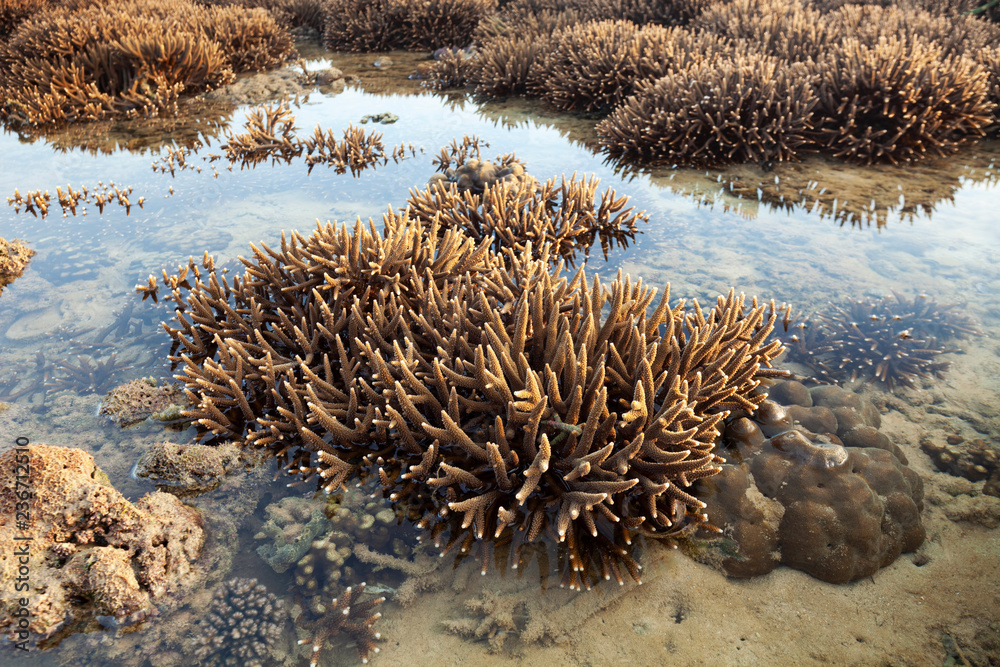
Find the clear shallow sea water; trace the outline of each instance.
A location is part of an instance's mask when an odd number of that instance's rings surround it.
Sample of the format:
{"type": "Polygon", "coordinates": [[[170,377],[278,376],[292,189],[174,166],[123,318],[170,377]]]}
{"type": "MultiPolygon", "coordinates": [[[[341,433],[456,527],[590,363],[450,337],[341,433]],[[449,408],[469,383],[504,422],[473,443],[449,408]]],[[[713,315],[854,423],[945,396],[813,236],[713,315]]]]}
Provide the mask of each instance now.
{"type": "MultiPolygon", "coordinates": [[[[594,174],[651,216],[629,248],[612,248],[606,261],[597,247],[585,264],[587,271],[611,279],[620,269],[659,288],[670,282],[672,296],[711,302],[730,288],[793,305],[802,314],[850,296],[927,293],[942,303],[963,303],[986,335],[967,342],[953,373],[966,374],[957,381],[928,382],[926,390],[979,415],[981,423],[996,425],[1000,381],[996,378],[1000,283],[1000,188],[994,163],[1000,144],[986,142],[959,155],[912,170],[864,169],[816,158],[769,172],[751,166],[716,171],[659,169],[623,176],[592,151],[591,121],[560,118],[530,104],[484,104],[470,98],[367,92],[353,85],[338,95],[312,94],[293,110],[302,134],[317,125],[337,131],[369,114],[391,111],[400,117],[394,125],[376,126],[387,146],[408,142],[423,150],[413,157],[350,176],[319,166],[309,174],[303,163],[228,170],[217,161],[218,178],[201,158],[220,151],[218,136],[187,159],[202,172],[155,173],[150,164],[165,154],[160,149],[92,151],[39,140],[29,144],[8,131],[0,137],[0,196],[103,182],[133,187],[132,201],[143,195],[146,204],[127,215],[117,205],[64,219],[54,201],[46,220],[0,208],[0,237],[24,239],[37,253],[26,273],[0,295],[0,369],[32,381],[46,371],[59,376],[58,364],[83,365],[81,358],[106,361],[114,350],[120,363],[93,392],[80,386],[22,396],[0,419],[0,448],[7,449],[15,437],[90,450],[117,488],[134,500],[153,487],[127,474],[143,448],[160,439],[183,441],[189,434],[146,424],[122,432],[95,414],[102,394],[113,385],[140,376],[167,378],[169,341],[157,325],[170,311],[135,296],[134,285],[208,251],[220,265],[250,254],[249,243],[278,244],[282,230],[310,231],[316,221],[379,218],[389,204],[398,207],[435,172],[431,160],[440,148],[468,133],[489,141],[484,158],[515,152],[535,177],[594,174]],[[808,202],[788,209],[726,194],[730,182],[775,184],[780,198],[783,179],[791,200],[800,187],[839,189],[856,210],[872,191],[875,209],[890,201],[884,224],[841,224],[808,202]],[[121,320],[102,348],[85,348],[95,333],[121,320]],[[934,210],[904,216],[899,209],[926,201],[934,210]]],[[[193,664],[177,655],[184,624],[170,623],[166,614],[145,624],[165,628],[124,657],[114,645],[132,646],[137,636],[107,632],[70,637],[54,648],[25,658],[34,664],[93,664],[158,664],[193,664]]],[[[252,524],[259,527],[263,505],[287,492],[280,481],[255,487],[260,507],[242,526],[239,538],[215,549],[232,551],[217,577],[256,576],[279,594],[289,584],[253,554],[252,524]]],[[[607,640],[613,645],[639,643],[637,664],[651,664],[664,642],[636,629],[634,637],[607,640]]],[[[545,653],[486,654],[484,643],[462,640],[467,659],[541,659],[545,653]]],[[[414,610],[387,608],[384,634],[394,642],[414,610]]],[[[995,570],[1000,557],[995,532],[983,534],[987,563],[995,570]]],[[[330,664],[354,664],[357,654],[349,647],[337,651],[330,664]]],[[[208,511],[219,511],[218,496],[188,500],[208,511]]],[[[871,655],[892,660],[896,649],[889,645],[873,647],[871,655]]],[[[239,131],[248,107],[233,110],[229,125],[239,131]]],[[[583,663],[580,652],[567,651],[557,659],[583,663]]],[[[982,433],[983,437],[1000,447],[1000,430],[982,433]]],[[[685,661],[698,662],[698,655],[684,654],[685,661]]],[[[595,615],[620,613],[603,607],[595,615]]]]}

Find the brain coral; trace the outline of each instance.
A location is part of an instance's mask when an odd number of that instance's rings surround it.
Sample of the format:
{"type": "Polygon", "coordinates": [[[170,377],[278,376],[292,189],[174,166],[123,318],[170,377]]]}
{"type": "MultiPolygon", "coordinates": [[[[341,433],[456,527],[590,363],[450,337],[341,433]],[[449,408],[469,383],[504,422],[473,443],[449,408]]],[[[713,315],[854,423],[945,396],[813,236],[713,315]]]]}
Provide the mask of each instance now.
{"type": "Polygon", "coordinates": [[[777,387],[778,395],[795,396],[799,403],[786,410],[770,400],[763,403],[753,421],[744,417],[727,423],[725,435],[736,463],[724,464],[722,474],[700,483],[711,521],[724,530],[724,537],[712,539],[702,557],[720,566],[729,576],[746,577],[768,573],[781,562],[830,583],[843,583],[870,575],[893,562],[902,553],[916,550],[926,537],[920,517],[923,492],[922,479],[909,469],[889,439],[877,430],[877,412],[848,391],[835,387],[818,387],[809,392],[798,383],[789,382],[777,387]],[[805,424],[825,431],[815,434],[805,424]]]}

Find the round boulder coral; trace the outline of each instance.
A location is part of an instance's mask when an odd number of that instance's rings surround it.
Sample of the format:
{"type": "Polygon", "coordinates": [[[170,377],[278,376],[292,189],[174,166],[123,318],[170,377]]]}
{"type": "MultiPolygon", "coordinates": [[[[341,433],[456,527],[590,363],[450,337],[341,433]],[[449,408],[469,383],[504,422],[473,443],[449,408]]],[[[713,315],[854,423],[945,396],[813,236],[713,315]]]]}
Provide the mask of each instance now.
{"type": "Polygon", "coordinates": [[[733,577],[758,576],[785,564],[835,584],[863,578],[892,563],[901,554],[920,547],[926,535],[920,517],[923,494],[922,479],[907,466],[897,447],[877,430],[879,413],[853,393],[836,387],[817,387],[808,392],[800,383],[786,382],[775,387],[774,394],[799,397],[799,404],[785,408],[770,400],[763,403],[752,419],[742,417],[727,422],[724,435],[730,460],[719,475],[699,483],[710,521],[724,532],[705,541],[699,555],[733,577]],[[816,434],[805,425],[830,429],[816,434]]]}

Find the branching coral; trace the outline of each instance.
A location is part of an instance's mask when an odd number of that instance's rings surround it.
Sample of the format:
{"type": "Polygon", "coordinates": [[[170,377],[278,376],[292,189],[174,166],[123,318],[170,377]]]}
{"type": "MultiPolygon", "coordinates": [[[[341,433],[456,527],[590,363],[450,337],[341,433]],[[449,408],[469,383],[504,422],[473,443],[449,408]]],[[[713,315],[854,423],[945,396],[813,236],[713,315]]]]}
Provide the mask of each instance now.
{"type": "Polygon", "coordinates": [[[473,32],[480,20],[496,9],[496,0],[440,0],[433,2],[417,0],[331,0],[326,7],[326,21],[324,29],[324,43],[330,50],[361,51],[381,51],[397,48],[416,50],[432,49],[444,46],[465,47],[471,40],[473,32]]]}
{"type": "Polygon", "coordinates": [[[183,0],[155,3],[150,0],[130,0],[112,6],[92,5],[69,12],[69,8],[55,6],[23,22],[0,48],[0,91],[5,99],[2,115],[21,124],[34,125],[64,121],[95,120],[118,115],[147,116],[174,109],[180,94],[202,91],[230,81],[234,71],[275,66],[292,52],[291,38],[262,10],[247,10],[239,7],[203,8],[183,0]]]}
{"type": "Polygon", "coordinates": [[[829,312],[818,313],[812,321],[802,322],[791,328],[792,334],[788,341],[791,359],[806,364],[820,381],[831,383],[861,379],[884,382],[891,390],[897,383],[914,388],[916,377],[942,376],[951,362],[938,360],[939,355],[955,351],[942,346],[942,341],[979,334],[969,317],[960,311],[958,305],[940,305],[922,293],[910,300],[897,294],[879,299],[852,299],[841,305],[831,304],[829,312]]]}
{"type": "Polygon", "coordinates": [[[192,640],[195,647],[194,654],[202,665],[231,664],[234,657],[249,667],[259,667],[272,661],[272,647],[284,630],[287,617],[283,601],[279,600],[255,579],[234,578],[220,585],[216,591],[208,615],[198,622],[199,635],[192,640]]]}
{"type": "Polygon", "coordinates": [[[375,597],[363,600],[366,584],[362,583],[356,586],[346,588],[340,596],[332,600],[332,605],[321,617],[310,624],[312,636],[299,641],[300,645],[304,644],[311,645],[313,653],[310,666],[316,667],[321,651],[330,639],[338,634],[347,634],[356,644],[362,663],[367,663],[370,654],[380,652],[374,641],[381,638],[381,634],[373,630],[372,626],[383,615],[379,612],[371,613],[373,609],[385,601],[385,597],[375,597]]]}
{"type": "Polygon", "coordinates": [[[887,161],[893,163],[908,162],[930,155],[948,155],[971,138],[981,136],[984,128],[990,121],[993,107],[988,98],[988,76],[986,71],[972,60],[958,56],[943,58],[938,47],[919,41],[906,43],[894,38],[882,38],[873,47],[849,38],[819,62],[818,73],[817,133],[819,142],[840,157],[867,163],[887,161]]]}
{"type": "MultiPolygon", "coordinates": [[[[509,247],[523,250],[531,243],[537,252],[545,243],[552,243],[555,252],[571,258],[579,249],[588,250],[596,237],[600,237],[605,248],[612,242],[625,244],[636,234],[637,222],[647,220],[644,212],[635,213],[633,206],[626,208],[627,197],[620,197],[610,188],[601,194],[599,204],[594,201],[599,181],[594,176],[589,180],[579,180],[574,176],[559,183],[553,178],[539,185],[533,178],[519,178],[517,161],[510,163],[509,180],[497,180],[494,184],[480,179],[482,191],[477,193],[472,178],[468,181],[470,188],[463,191],[461,181],[451,184],[446,181],[433,181],[425,191],[412,191],[407,204],[412,215],[429,222],[437,217],[447,227],[459,228],[476,240],[490,239],[494,248],[509,247]]],[[[502,163],[493,174],[507,169],[502,163]]]]}
{"type": "Polygon", "coordinates": [[[541,65],[541,71],[532,87],[533,91],[560,109],[607,113],[616,107],[644,81],[657,79],[669,73],[684,69],[695,63],[715,59],[728,50],[725,40],[709,34],[696,34],[681,28],[667,29],[660,26],[638,27],[629,21],[602,21],[577,25],[557,33],[550,51],[541,65]]]}
{"type": "Polygon", "coordinates": [[[697,164],[713,164],[748,161],[763,163],[794,159],[812,127],[812,111],[817,102],[812,77],[803,64],[787,65],[769,56],[749,55],[712,63],[698,64],[645,85],[597,127],[602,145],[611,156],[618,158],[697,164]]]}
{"type": "MultiPolygon", "coordinates": [[[[763,397],[755,392],[762,380],[781,373],[768,368],[781,343],[767,342],[777,312],[730,294],[710,310],[669,305],[667,293],[650,313],[655,292],[620,276],[609,288],[579,272],[569,280],[549,266],[547,249],[536,260],[530,243],[501,257],[490,250],[490,238],[477,242],[442,221],[443,210],[426,220],[409,212],[386,214],[384,235],[369,225],[319,227],[312,236],[284,238],[280,251],[260,248],[232,284],[213,270],[197,278],[189,293],[178,286],[170,296],[177,307],[177,326],[166,328],[184,352],[179,357],[193,408],[186,414],[199,423],[205,441],[234,440],[275,453],[290,470],[332,492],[357,475],[377,475],[383,490],[445,550],[458,545],[465,554],[479,541],[485,570],[493,555],[487,543],[498,542],[516,567],[528,553],[523,547],[544,537],[557,543],[563,583],[577,588],[627,572],[638,579],[638,566],[627,551],[636,530],[670,538],[706,520],[697,501],[683,487],[718,470],[713,449],[719,420],[733,407],[752,411],[763,397]]],[[[602,208],[614,213],[625,204],[612,194],[602,208]]],[[[593,182],[580,189],[587,207],[593,207],[593,182]]],[[[536,203],[558,217],[551,194],[536,203]]],[[[560,206],[582,209],[567,190],[560,206]]]]}
{"type": "Polygon", "coordinates": [[[702,12],[692,23],[691,28],[695,30],[703,30],[732,40],[741,45],[741,50],[751,50],[766,53],[790,61],[800,61],[817,57],[827,49],[835,31],[831,29],[818,11],[803,5],[796,0],[735,0],[730,2],[718,3],[702,12]]]}

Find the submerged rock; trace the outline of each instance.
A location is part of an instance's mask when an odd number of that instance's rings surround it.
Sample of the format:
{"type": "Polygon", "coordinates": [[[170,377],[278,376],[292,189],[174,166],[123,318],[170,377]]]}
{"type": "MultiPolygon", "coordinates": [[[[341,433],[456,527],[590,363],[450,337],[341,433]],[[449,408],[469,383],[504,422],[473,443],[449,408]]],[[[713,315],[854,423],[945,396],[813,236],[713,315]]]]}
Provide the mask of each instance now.
{"type": "Polygon", "coordinates": [[[101,619],[101,625],[132,623],[156,611],[150,601],[179,587],[190,573],[204,543],[201,515],[173,496],[155,491],[132,504],[113,488],[90,454],[78,449],[31,444],[26,455],[21,448],[0,454],[0,581],[23,583],[21,594],[30,602],[30,618],[20,621],[20,598],[11,594],[0,599],[0,632],[15,637],[18,630],[26,630],[34,641],[45,639],[81,620],[101,619]]]}
{"type": "Polygon", "coordinates": [[[188,400],[179,385],[169,384],[159,385],[154,378],[149,377],[130,381],[111,390],[102,401],[99,412],[124,428],[131,426],[147,419],[153,419],[159,421],[172,421],[182,418],[182,410],[188,406],[188,400]]]}

